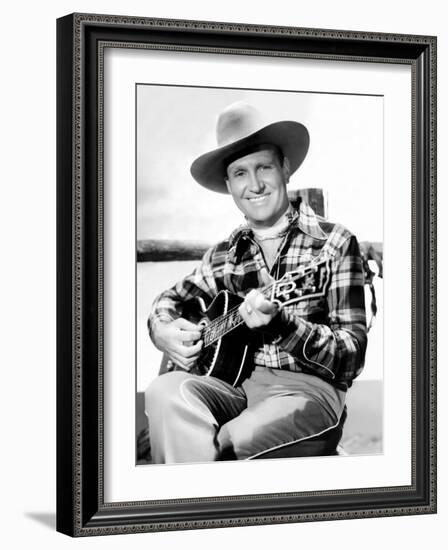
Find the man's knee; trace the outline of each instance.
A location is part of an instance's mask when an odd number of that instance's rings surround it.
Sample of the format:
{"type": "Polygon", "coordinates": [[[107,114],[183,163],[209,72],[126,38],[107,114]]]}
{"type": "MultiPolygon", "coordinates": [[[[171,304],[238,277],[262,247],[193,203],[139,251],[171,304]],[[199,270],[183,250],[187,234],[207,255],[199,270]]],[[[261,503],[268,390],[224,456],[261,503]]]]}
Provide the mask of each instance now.
{"type": "Polygon", "coordinates": [[[180,388],[183,382],[193,376],[187,372],[181,371],[172,371],[159,376],[150,383],[145,392],[145,409],[147,412],[156,408],[164,408],[177,400],[180,393],[180,388]]]}
{"type": "Polygon", "coordinates": [[[249,458],[259,453],[263,453],[271,449],[314,436],[332,425],[332,419],[327,417],[319,404],[302,399],[289,400],[289,407],[284,410],[282,414],[278,414],[277,410],[271,411],[268,406],[245,410],[241,415],[222,426],[218,436],[219,445],[224,457],[243,459],[249,458]],[[296,407],[291,407],[291,401],[296,401],[296,407]]]}
{"type": "Polygon", "coordinates": [[[254,425],[246,421],[248,416],[247,411],[246,409],[245,413],[233,419],[222,426],[218,434],[217,438],[219,446],[221,458],[223,460],[234,460],[244,458],[248,456],[247,445],[253,438],[254,425]]]}

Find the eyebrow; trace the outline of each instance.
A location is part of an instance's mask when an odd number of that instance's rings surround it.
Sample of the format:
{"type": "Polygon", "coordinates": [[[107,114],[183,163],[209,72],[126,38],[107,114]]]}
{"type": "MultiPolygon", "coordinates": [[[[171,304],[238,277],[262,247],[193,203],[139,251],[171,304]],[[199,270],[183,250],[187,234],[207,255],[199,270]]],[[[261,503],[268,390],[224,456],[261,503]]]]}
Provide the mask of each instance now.
{"type": "MultiPolygon", "coordinates": [[[[271,160],[265,159],[267,160],[262,160],[258,161],[255,165],[255,169],[261,166],[269,165],[273,165],[275,164],[275,160],[273,159],[269,159],[271,160]]],[[[231,173],[233,173],[239,170],[245,170],[248,168],[244,165],[236,164],[232,167],[228,167],[227,170],[231,173]]]]}
{"type": "Polygon", "coordinates": [[[231,167],[229,171],[232,173],[237,171],[240,170],[244,170],[247,168],[238,164],[232,167],[231,167]]]}

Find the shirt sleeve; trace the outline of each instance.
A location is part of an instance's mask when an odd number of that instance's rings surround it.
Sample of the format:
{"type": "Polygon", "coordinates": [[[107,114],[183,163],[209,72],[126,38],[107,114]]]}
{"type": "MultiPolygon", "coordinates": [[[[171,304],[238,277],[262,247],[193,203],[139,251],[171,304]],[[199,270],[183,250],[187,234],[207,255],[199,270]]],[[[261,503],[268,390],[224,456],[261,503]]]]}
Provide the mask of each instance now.
{"type": "Polygon", "coordinates": [[[204,255],[199,265],[187,276],[173,286],[156,297],[153,303],[151,312],[148,319],[148,328],[151,333],[151,325],[158,320],[165,322],[170,322],[180,317],[182,312],[182,303],[197,297],[204,298],[213,298],[217,293],[217,288],[212,267],[212,258],[214,248],[210,248],[204,255]]]}
{"type": "Polygon", "coordinates": [[[313,373],[331,381],[336,381],[348,386],[355,377],[359,375],[363,367],[367,341],[366,319],[364,293],[364,275],[358,242],[354,236],[350,236],[344,242],[332,262],[331,280],[327,296],[327,304],[328,310],[325,321],[321,324],[312,323],[292,314],[281,313],[282,317],[277,322],[279,336],[276,343],[284,351],[293,356],[306,371],[313,373]]]}

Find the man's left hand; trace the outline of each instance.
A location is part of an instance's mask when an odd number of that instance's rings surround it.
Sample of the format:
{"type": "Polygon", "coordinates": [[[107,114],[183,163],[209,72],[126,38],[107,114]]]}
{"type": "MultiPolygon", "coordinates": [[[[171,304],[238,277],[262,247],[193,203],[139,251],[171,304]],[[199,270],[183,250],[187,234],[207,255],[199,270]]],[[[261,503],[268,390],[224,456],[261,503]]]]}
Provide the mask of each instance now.
{"type": "Polygon", "coordinates": [[[253,289],[246,296],[244,301],[239,308],[239,312],[247,326],[251,329],[256,329],[268,325],[277,314],[279,311],[278,305],[267,300],[263,294],[260,291],[253,289]]]}

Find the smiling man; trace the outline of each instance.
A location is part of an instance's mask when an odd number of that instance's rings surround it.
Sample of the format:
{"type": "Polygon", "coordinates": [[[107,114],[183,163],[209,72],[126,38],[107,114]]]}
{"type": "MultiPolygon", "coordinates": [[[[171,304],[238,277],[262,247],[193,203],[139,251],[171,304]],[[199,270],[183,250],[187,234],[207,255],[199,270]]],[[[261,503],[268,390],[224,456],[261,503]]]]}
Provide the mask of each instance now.
{"type": "Polygon", "coordinates": [[[229,106],[217,119],[217,148],[195,159],[190,172],[197,182],[212,191],[230,194],[246,221],[224,241],[209,249],[196,269],[156,299],[148,322],[150,335],[155,345],[170,358],[172,369],[152,382],[145,394],[153,463],[165,463],[300,456],[308,454],[327,454],[333,452],[338,439],[328,442],[326,438],[341,426],[347,389],[362,369],[367,341],[362,263],[356,238],[344,227],[317,217],[308,205],[302,202],[297,210],[290,204],[286,190],[290,175],[299,168],[309,150],[308,130],[298,122],[282,121],[267,125],[262,123],[260,114],[252,106],[239,102],[229,106]],[[282,301],[267,293],[281,278],[308,272],[312,280],[297,290],[296,299],[282,301]],[[194,298],[210,307],[204,320],[198,323],[184,317],[186,307],[194,298]],[[238,376],[230,381],[226,373],[237,363],[238,376]],[[326,265],[325,282],[314,276],[326,265]],[[222,303],[222,315],[216,315],[217,302],[222,303]],[[323,442],[320,446],[306,447],[312,441],[323,442]]]}
{"type": "Polygon", "coordinates": [[[289,205],[289,201],[286,189],[286,183],[289,178],[289,161],[283,158],[280,151],[269,144],[261,145],[259,151],[255,151],[231,163],[227,168],[227,176],[226,180],[227,188],[234,200],[236,205],[251,222],[254,227],[272,227],[286,211],[289,205]]]}

